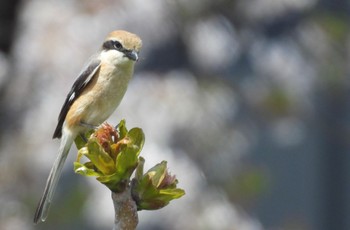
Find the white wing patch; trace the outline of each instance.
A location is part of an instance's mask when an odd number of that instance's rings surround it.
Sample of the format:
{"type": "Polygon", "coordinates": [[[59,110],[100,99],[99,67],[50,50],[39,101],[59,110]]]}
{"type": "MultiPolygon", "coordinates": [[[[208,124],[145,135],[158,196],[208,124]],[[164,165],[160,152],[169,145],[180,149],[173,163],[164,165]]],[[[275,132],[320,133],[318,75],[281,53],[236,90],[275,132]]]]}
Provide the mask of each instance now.
{"type": "Polygon", "coordinates": [[[75,97],[75,92],[73,92],[70,97],[69,100],[69,101],[73,101],[75,97]]]}
{"type": "Polygon", "coordinates": [[[99,68],[94,68],[93,70],[85,80],[83,83],[83,87],[85,87],[91,80],[99,68]]]}

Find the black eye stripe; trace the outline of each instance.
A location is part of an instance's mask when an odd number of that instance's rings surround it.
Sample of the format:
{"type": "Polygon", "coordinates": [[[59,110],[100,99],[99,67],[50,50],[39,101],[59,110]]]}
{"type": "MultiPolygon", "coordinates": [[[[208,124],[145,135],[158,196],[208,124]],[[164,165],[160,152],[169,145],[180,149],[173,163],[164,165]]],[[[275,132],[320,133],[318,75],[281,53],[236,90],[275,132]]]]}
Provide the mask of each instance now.
{"type": "Polygon", "coordinates": [[[112,41],[105,41],[103,44],[103,48],[104,50],[108,50],[113,48],[113,44],[112,41]]]}
{"type": "Polygon", "coordinates": [[[111,40],[107,40],[109,41],[105,41],[103,44],[103,49],[106,50],[115,49],[121,51],[125,50],[124,49],[122,45],[119,41],[111,40]]]}

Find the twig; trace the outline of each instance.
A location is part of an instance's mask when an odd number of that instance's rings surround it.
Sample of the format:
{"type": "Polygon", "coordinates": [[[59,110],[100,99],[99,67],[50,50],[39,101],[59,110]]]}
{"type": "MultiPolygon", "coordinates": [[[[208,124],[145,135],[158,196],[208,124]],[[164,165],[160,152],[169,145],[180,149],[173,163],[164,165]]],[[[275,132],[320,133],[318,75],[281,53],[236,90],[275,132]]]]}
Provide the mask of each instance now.
{"type": "Polygon", "coordinates": [[[120,193],[116,193],[112,192],[112,198],[114,206],[115,212],[115,224],[113,230],[135,230],[138,223],[138,219],[137,208],[135,201],[132,198],[131,194],[130,187],[127,187],[124,191],[120,193]]]}

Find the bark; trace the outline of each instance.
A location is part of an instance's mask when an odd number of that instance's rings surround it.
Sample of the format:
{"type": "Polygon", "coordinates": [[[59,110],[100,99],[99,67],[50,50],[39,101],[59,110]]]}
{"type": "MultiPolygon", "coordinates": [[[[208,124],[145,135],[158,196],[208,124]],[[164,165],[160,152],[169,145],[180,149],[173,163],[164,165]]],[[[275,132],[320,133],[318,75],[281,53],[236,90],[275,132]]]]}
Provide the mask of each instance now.
{"type": "Polygon", "coordinates": [[[124,191],[120,193],[116,193],[112,192],[112,198],[114,206],[115,212],[115,224],[113,230],[131,230],[136,229],[137,223],[138,225],[138,220],[137,207],[135,202],[132,198],[131,194],[130,187],[127,187],[124,191]]]}

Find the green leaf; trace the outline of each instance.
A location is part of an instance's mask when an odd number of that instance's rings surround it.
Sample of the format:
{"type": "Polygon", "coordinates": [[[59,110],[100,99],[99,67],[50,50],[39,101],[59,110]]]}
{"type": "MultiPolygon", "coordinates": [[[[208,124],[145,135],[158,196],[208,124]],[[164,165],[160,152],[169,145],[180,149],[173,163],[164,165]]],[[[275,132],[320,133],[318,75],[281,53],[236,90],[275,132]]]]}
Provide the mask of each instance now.
{"type": "Polygon", "coordinates": [[[159,209],[169,204],[170,200],[177,199],[185,195],[185,191],[181,189],[171,189],[155,190],[148,188],[146,193],[144,193],[137,205],[139,210],[152,210],[159,209]]]}
{"type": "Polygon", "coordinates": [[[124,190],[127,182],[129,181],[127,180],[125,180],[120,174],[116,173],[115,173],[111,175],[105,175],[95,178],[99,181],[108,187],[111,191],[116,192],[120,192],[124,190]]]}
{"type": "Polygon", "coordinates": [[[185,193],[185,191],[176,187],[177,181],[175,177],[170,175],[167,170],[167,161],[163,161],[156,165],[147,171],[147,173],[141,176],[138,175],[133,184],[132,192],[136,198],[138,210],[153,210],[161,208],[167,205],[171,200],[181,198],[185,193]]]}
{"type": "Polygon", "coordinates": [[[81,158],[83,155],[87,155],[89,152],[88,148],[86,147],[82,147],[82,148],[78,150],[78,152],[76,162],[80,162],[81,158]]]}
{"type": "Polygon", "coordinates": [[[138,128],[134,128],[130,130],[127,135],[129,137],[130,141],[130,145],[133,147],[138,149],[137,155],[139,155],[139,154],[143,147],[144,146],[145,138],[144,134],[142,129],[138,128]]]}
{"type": "Polygon", "coordinates": [[[162,161],[162,162],[156,165],[149,170],[148,170],[147,174],[149,174],[151,178],[152,182],[153,185],[158,188],[159,186],[162,182],[166,175],[167,171],[167,163],[166,161],[162,161]]]}
{"type": "Polygon", "coordinates": [[[86,176],[101,176],[102,174],[87,166],[87,162],[86,164],[82,164],[78,162],[74,162],[74,169],[75,173],[76,173],[86,176]]]}
{"type": "Polygon", "coordinates": [[[136,169],[135,178],[137,180],[141,180],[143,175],[144,167],[145,159],[143,157],[139,157],[138,164],[136,169]]]}
{"type": "Polygon", "coordinates": [[[121,174],[123,179],[129,179],[131,175],[135,169],[138,163],[138,156],[140,152],[142,149],[144,142],[144,135],[142,130],[138,128],[134,128],[129,131],[124,138],[128,139],[128,143],[121,151],[118,155],[116,161],[116,169],[117,173],[121,174]]]}
{"type": "Polygon", "coordinates": [[[118,125],[117,124],[118,128],[118,132],[120,136],[120,139],[123,139],[126,135],[128,132],[127,128],[126,130],[126,126],[125,123],[126,125],[125,119],[122,119],[118,125]]]}
{"type": "Polygon", "coordinates": [[[90,138],[87,145],[88,150],[88,154],[83,154],[88,158],[89,158],[99,171],[100,171],[105,175],[110,175],[114,173],[115,172],[115,168],[113,159],[108,155],[100,145],[97,140],[96,138],[90,138]]]}
{"type": "Polygon", "coordinates": [[[164,189],[160,190],[160,193],[158,194],[162,195],[168,199],[170,198],[173,199],[177,199],[183,196],[184,194],[185,196],[185,191],[182,189],[176,188],[174,189],[164,189]]]}
{"type": "Polygon", "coordinates": [[[84,140],[81,135],[77,135],[77,136],[74,141],[77,148],[79,150],[84,147],[87,143],[86,142],[91,135],[94,131],[95,130],[91,130],[87,131],[84,135],[84,138],[85,136],[86,140],[84,140]]]}

